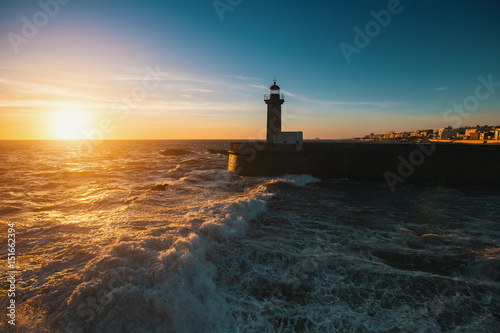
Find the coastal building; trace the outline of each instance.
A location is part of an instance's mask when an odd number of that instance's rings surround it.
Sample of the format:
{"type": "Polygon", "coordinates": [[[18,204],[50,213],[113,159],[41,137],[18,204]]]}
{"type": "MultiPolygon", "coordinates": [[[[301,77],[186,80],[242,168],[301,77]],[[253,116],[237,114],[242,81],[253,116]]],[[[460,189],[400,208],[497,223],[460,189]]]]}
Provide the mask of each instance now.
{"type": "Polygon", "coordinates": [[[417,140],[424,141],[428,139],[445,140],[500,140],[500,126],[491,126],[486,125],[482,126],[476,126],[474,127],[466,126],[458,128],[454,128],[450,126],[435,130],[432,129],[418,130],[411,132],[404,132],[396,133],[392,131],[390,133],[382,134],[376,134],[372,133],[360,139],[364,141],[413,141],[417,140]]]}
{"type": "Polygon", "coordinates": [[[464,139],[475,140],[487,140],[484,138],[487,138],[491,136],[487,133],[489,133],[493,131],[493,127],[485,125],[486,126],[478,126],[470,128],[466,128],[465,130],[465,134],[464,139]]]}
{"type": "Polygon", "coordinates": [[[420,132],[418,129],[417,131],[411,132],[410,135],[412,137],[420,137],[420,132]]]}
{"type": "Polygon", "coordinates": [[[421,136],[424,137],[432,137],[433,133],[434,135],[434,130],[430,129],[426,129],[428,130],[424,130],[420,131],[421,136]]]}
{"type": "Polygon", "coordinates": [[[480,139],[483,140],[493,140],[494,136],[494,133],[492,132],[487,132],[485,133],[481,133],[481,135],[480,139]]]}
{"type": "MultiPolygon", "coordinates": [[[[477,137],[478,137],[478,132],[477,128],[467,128],[465,131],[465,136],[467,139],[471,139],[477,137]]],[[[478,138],[474,139],[472,140],[478,140],[478,138]]]]}
{"type": "Polygon", "coordinates": [[[454,129],[450,126],[447,127],[439,129],[438,134],[438,139],[441,140],[448,140],[456,137],[458,133],[458,129],[454,129]]]}
{"type": "Polygon", "coordinates": [[[477,132],[471,132],[470,134],[469,132],[468,139],[471,140],[481,140],[481,137],[483,133],[477,132]]]}
{"type": "Polygon", "coordinates": [[[276,144],[295,144],[297,151],[302,151],[303,147],[303,132],[282,132],[282,115],[281,108],[284,101],[284,95],[280,93],[280,88],[274,80],[274,84],[269,89],[269,95],[265,95],[264,100],[267,105],[267,125],[266,142],[276,144]]]}

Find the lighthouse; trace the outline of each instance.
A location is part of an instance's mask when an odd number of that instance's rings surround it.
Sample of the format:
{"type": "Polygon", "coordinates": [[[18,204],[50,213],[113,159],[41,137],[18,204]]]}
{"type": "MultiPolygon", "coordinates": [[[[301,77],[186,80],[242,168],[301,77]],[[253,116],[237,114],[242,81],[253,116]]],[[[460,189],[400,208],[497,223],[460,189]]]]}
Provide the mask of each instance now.
{"type": "Polygon", "coordinates": [[[269,95],[265,95],[264,99],[267,106],[267,129],[266,142],[269,144],[277,144],[281,145],[286,144],[295,144],[296,150],[301,152],[303,148],[303,136],[302,132],[282,132],[282,113],[281,107],[284,102],[284,96],[280,92],[280,88],[276,83],[276,78],[273,85],[269,89],[269,95]]]}
{"type": "Polygon", "coordinates": [[[266,142],[271,143],[276,142],[276,138],[281,132],[281,106],[284,102],[284,96],[280,92],[280,87],[276,84],[276,80],[274,80],[274,84],[269,88],[269,95],[265,95],[264,99],[267,106],[267,129],[266,142]]]}

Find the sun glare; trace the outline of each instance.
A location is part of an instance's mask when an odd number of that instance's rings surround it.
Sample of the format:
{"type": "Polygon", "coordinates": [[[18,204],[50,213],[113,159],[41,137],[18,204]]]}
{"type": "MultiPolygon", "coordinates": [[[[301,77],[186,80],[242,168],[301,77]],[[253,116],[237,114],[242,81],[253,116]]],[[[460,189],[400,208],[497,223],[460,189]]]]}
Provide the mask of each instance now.
{"type": "Polygon", "coordinates": [[[56,138],[62,140],[71,140],[84,139],[85,137],[84,131],[88,129],[88,122],[86,117],[82,112],[74,111],[63,111],[55,114],[53,119],[54,133],[56,138]]]}

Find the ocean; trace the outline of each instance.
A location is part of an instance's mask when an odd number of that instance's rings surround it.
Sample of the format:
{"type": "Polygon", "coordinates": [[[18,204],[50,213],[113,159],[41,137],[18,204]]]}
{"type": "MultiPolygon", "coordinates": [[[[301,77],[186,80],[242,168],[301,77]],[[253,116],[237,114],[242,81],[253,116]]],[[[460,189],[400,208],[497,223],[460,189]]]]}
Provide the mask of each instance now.
{"type": "Polygon", "coordinates": [[[2,245],[2,269],[7,272],[7,236],[10,222],[15,224],[15,297],[7,296],[11,283],[1,283],[2,309],[1,331],[8,332],[392,332],[498,332],[500,321],[500,188],[461,187],[435,184],[401,184],[393,194],[386,184],[345,179],[324,181],[305,175],[274,177],[241,177],[227,172],[227,156],[207,149],[228,150],[229,141],[103,141],[83,153],[75,141],[0,141],[0,210],[2,245]],[[15,302],[15,326],[8,323],[7,308],[13,298],[15,302]],[[183,155],[160,152],[169,149],[185,150],[183,155]]]}

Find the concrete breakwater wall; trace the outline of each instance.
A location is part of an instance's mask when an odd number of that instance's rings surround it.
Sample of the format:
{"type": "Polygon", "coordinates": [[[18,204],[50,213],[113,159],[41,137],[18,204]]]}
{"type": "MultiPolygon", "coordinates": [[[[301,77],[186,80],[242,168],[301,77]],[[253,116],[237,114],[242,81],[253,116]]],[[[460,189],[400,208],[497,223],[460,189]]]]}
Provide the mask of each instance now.
{"type": "Polygon", "coordinates": [[[414,144],[408,143],[378,143],[343,141],[335,142],[304,142],[302,151],[296,151],[295,144],[272,144],[256,141],[230,143],[228,170],[244,176],[275,176],[287,174],[309,174],[322,179],[343,178],[382,181],[392,183],[408,181],[429,182],[444,180],[474,182],[491,182],[492,184],[500,182],[500,145],[472,145],[437,143],[414,144]]]}

